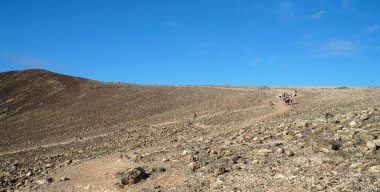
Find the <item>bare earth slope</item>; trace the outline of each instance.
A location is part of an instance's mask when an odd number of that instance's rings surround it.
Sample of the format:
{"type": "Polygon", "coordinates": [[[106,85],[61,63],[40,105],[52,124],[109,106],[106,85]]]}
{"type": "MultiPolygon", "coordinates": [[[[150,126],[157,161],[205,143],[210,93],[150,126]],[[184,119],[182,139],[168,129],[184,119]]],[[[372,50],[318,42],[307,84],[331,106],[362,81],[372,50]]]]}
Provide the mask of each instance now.
{"type": "Polygon", "coordinates": [[[300,93],[293,106],[286,106],[277,97],[278,93],[295,89],[287,87],[239,87],[217,86],[152,86],[106,83],[62,75],[40,70],[29,70],[0,73],[0,191],[14,190],[27,191],[378,191],[380,184],[380,89],[372,87],[366,88],[340,87],[312,87],[296,88],[300,93]],[[142,167],[150,176],[131,184],[125,181],[125,175],[131,168],[142,167]]]}

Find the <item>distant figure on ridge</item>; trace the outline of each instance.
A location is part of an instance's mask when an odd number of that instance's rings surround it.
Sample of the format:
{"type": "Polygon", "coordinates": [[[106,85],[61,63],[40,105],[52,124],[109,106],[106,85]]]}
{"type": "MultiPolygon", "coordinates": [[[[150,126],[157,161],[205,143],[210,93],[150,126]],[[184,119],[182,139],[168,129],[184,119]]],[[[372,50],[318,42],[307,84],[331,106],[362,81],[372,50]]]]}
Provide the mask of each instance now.
{"type": "Polygon", "coordinates": [[[290,94],[288,92],[284,92],[281,94],[279,94],[279,98],[285,103],[289,105],[292,105],[293,103],[293,96],[296,96],[297,95],[297,91],[291,91],[290,94]]]}

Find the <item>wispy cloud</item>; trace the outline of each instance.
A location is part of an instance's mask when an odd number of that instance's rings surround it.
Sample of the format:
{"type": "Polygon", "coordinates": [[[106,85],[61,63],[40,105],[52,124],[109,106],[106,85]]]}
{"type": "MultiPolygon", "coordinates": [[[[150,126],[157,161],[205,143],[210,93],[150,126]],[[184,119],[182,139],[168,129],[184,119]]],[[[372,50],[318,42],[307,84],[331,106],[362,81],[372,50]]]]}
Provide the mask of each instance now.
{"type": "Polygon", "coordinates": [[[342,0],[341,3],[341,8],[344,10],[354,10],[355,8],[354,2],[351,0],[342,0]]]}
{"type": "Polygon", "coordinates": [[[246,13],[250,12],[255,11],[262,9],[266,8],[265,7],[264,4],[260,3],[262,2],[256,1],[248,1],[252,4],[247,5],[243,5],[239,7],[238,8],[238,12],[248,12],[246,13]]]}
{"type": "Polygon", "coordinates": [[[369,34],[374,32],[378,30],[379,28],[380,30],[380,25],[379,24],[375,24],[375,25],[368,26],[365,30],[366,34],[369,34]]]}
{"type": "Polygon", "coordinates": [[[349,40],[342,40],[332,39],[327,42],[321,45],[317,46],[317,47],[314,51],[315,55],[321,57],[331,57],[348,56],[352,54],[355,50],[355,46],[353,42],[349,40]]]}
{"type": "Polygon", "coordinates": [[[3,56],[3,59],[10,64],[15,65],[19,65],[34,68],[43,68],[50,67],[54,66],[54,64],[47,60],[35,57],[23,55],[7,55],[3,56]]]}
{"type": "Polygon", "coordinates": [[[309,18],[313,19],[314,20],[320,20],[325,13],[325,10],[319,10],[319,11],[309,16],[309,18]]]}
{"type": "Polygon", "coordinates": [[[277,9],[278,13],[279,13],[283,16],[287,18],[293,17],[295,12],[293,3],[289,1],[281,1],[281,2],[277,4],[277,9]]]}
{"type": "Polygon", "coordinates": [[[203,48],[209,48],[214,46],[214,44],[209,42],[203,42],[199,43],[200,47],[203,48]]]}
{"type": "Polygon", "coordinates": [[[255,55],[253,59],[253,65],[260,65],[262,62],[262,57],[258,55],[255,55]]]}
{"type": "Polygon", "coordinates": [[[167,27],[176,27],[180,24],[176,21],[174,20],[164,20],[166,21],[162,21],[161,24],[167,27]]]}

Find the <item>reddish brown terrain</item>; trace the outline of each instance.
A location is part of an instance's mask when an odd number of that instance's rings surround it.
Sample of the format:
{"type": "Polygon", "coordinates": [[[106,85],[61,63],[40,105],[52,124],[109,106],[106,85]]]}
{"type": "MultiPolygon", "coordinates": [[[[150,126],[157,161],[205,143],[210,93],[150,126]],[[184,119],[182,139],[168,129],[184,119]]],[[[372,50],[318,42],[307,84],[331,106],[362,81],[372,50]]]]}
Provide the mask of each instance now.
{"type": "Polygon", "coordinates": [[[155,86],[100,82],[57,74],[42,70],[0,72],[0,192],[5,191],[380,191],[380,87],[280,87],[188,86],[155,86]],[[286,105],[276,96],[281,92],[298,89],[299,94],[294,100],[294,105],[286,105]]]}

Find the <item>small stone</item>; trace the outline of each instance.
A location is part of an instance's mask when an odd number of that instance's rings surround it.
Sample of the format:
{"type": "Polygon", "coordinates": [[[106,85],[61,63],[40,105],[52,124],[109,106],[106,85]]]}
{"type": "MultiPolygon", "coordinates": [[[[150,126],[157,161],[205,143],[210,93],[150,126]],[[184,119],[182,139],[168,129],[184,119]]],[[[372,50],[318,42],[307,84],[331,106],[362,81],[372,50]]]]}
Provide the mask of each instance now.
{"type": "Polygon", "coordinates": [[[30,171],[25,174],[26,177],[30,177],[32,174],[32,172],[30,171]]]}
{"type": "Polygon", "coordinates": [[[273,152],[271,150],[267,149],[264,149],[256,151],[255,155],[256,154],[258,156],[268,156],[273,152]]]}
{"type": "Polygon", "coordinates": [[[288,150],[284,153],[288,156],[294,156],[295,155],[293,151],[289,150],[288,150]]]}
{"type": "Polygon", "coordinates": [[[369,165],[362,163],[354,163],[350,165],[350,168],[353,168],[359,170],[357,171],[362,171],[369,165]]]}
{"type": "Polygon", "coordinates": [[[218,166],[218,167],[214,169],[214,174],[217,176],[221,175],[227,172],[227,170],[223,167],[225,166],[218,166]]]}
{"type": "Polygon", "coordinates": [[[301,120],[299,119],[293,122],[293,124],[297,126],[296,127],[300,128],[305,127],[307,127],[311,124],[306,120],[301,120]]]}
{"type": "Polygon", "coordinates": [[[223,182],[220,178],[217,178],[217,180],[211,184],[210,188],[216,190],[222,188],[224,184],[224,180],[223,182]]]}
{"type": "Polygon", "coordinates": [[[336,125],[336,130],[342,130],[343,129],[343,125],[336,125]]]}
{"type": "Polygon", "coordinates": [[[50,183],[54,181],[54,179],[52,178],[49,178],[45,179],[41,179],[34,182],[38,184],[38,185],[42,185],[50,183]]]}
{"type": "Polygon", "coordinates": [[[16,188],[18,188],[22,186],[24,184],[20,182],[16,184],[16,188]]]}
{"type": "Polygon", "coordinates": [[[54,179],[49,177],[47,178],[46,179],[47,183],[51,183],[55,180],[54,179]]]}
{"type": "Polygon", "coordinates": [[[330,144],[331,150],[335,150],[335,151],[340,149],[340,145],[336,143],[332,143],[331,146],[330,144]]]}
{"type": "Polygon", "coordinates": [[[350,124],[350,126],[354,128],[355,126],[356,128],[357,124],[355,121],[351,121],[350,124]]]}
{"type": "Polygon", "coordinates": [[[278,148],[277,150],[276,148],[276,153],[281,154],[285,153],[284,152],[284,149],[282,148],[278,148]]]}
{"type": "Polygon", "coordinates": [[[370,119],[372,117],[368,114],[365,114],[361,116],[360,119],[362,121],[370,119]]]}
{"type": "Polygon", "coordinates": [[[141,155],[136,153],[137,154],[132,155],[131,159],[135,162],[136,162],[142,159],[142,156],[141,155]]]}
{"type": "Polygon", "coordinates": [[[374,150],[372,151],[376,150],[377,146],[375,142],[373,141],[368,141],[367,144],[367,148],[368,146],[369,150],[374,150]]]}
{"type": "Polygon", "coordinates": [[[182,152],[182,156],[185,156],[192,153],[191,150],[183,150],[182,152]]]}
{"type": "Polygon", "coordinates": [[[90,185],[85,186],[84,188],[82,189],[87,190],[91,189],[92,186],[90,185]]]}
{"type": "Polygon", "coordinates": [[[60,177],[59,180],[60,181],[64,181],[71,180],[67,177],[63,176],[64,177],[60,177]]]}
{"type": "Polygon", "coordinates": [[[166,172],[166,169],[164,167],[160,167],[156,170],[161,173],[163,172],[166,172]]]}
{"type": "Polygon", "coordinates": [[[368,168],[368,171],[371,172],[380,173],[380,165],[375,165],[377,166],[372,166],[368,168]]]}
{"type": "Polygon", "coordinates": [[[318,184],[316,187],[316,190],[321,191],[323,191],[326,187],[322,185],[318,184]]]}
{"type": "Polygon", "coordinates": [[[163,157],[162,162],[168,162],[170,160],[168,158],[164,158],[163,157]]]}
{"type": "Polygon", "coordinates": [[[298,133],[294,135],[298,138],[302,138],[304,136],[300,133],[298,133]]]}
{"type": "Polygon", "coordinates": [[[326,112],[328,113],[324,113],[326,114],[324,115],[326,119],[333,118],[334,116],[335,115],[329,112],[326,112]]]}
{"type": "Polygon", "coordinates": [[[47,164],[43,167],[47,168],[51,168],[53,166],[51,164],[47,164]]]}
{"type": "Polygon", "coordinates": [[[341,162],[343,163],[340,163],[336,166],[340,168],[345,168],[349,166],[349,163],[341,162]]]}
{"type": "Polygon", "coordinates": [[[199,165],[195,162],[190,162],[188,166],[189,170],[192,172],[196,171],[199,167],[199,165]]]}
{"type": "Polygon", "coordinates": [[[192,155],[189,155],[187,156],[188,162],[192,162],[197,160],[198,158],[196,156],[192,155]]]}
{"type": "Polygon", "coordinates": [[[377,145],[375,146],[380,147],[380,139],[376,139],[372,141],[377,145]]]}

